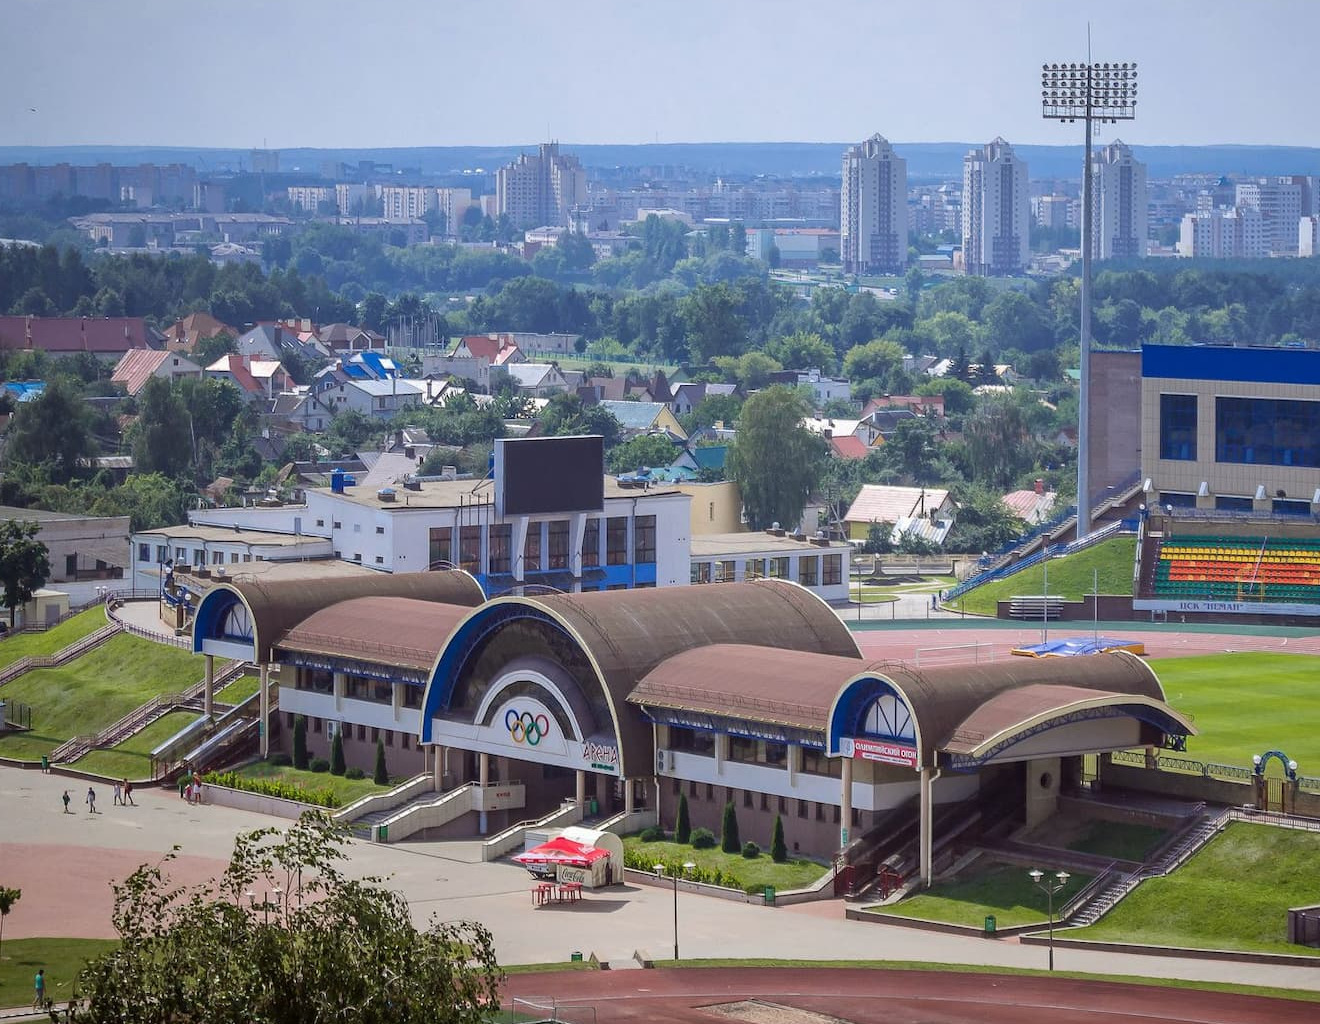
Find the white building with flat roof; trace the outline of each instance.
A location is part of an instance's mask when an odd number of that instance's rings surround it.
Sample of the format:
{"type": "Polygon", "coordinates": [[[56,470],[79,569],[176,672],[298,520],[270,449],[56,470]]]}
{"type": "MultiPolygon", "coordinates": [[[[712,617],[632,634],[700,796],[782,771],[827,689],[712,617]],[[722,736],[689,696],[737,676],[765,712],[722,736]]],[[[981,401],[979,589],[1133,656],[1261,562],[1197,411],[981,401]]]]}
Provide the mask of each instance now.
{"type": "Polygon", "coordinates": [[[889,142],[878,134],[846,150],[843,159],[840,199],[840,255],[845,273],[902,274],[906,266],[908,241],[906,161],[895,154],[889,142]]]}
{"type": "Polygon", "coordinates": [[[966,273],[980,276],[1000,276],[1017,274],[1025,270],[1029,255],[1029,222],[1028,165],[1015,156],[1011,146],[1000,136],[983,147],[970,151],[964,159],[962,215],[962,244],[963,260],[966,273]]]}
{"type": "Polygon", "coordinates": [[[1116,139],[1112,144],[1102,147],[1093,154],[1093,205],[1092,254],[1095,259],[1144,258],[1147,252],[1147,206],[1146,165],[1134,157],[1131,148],[1116,139]]]}

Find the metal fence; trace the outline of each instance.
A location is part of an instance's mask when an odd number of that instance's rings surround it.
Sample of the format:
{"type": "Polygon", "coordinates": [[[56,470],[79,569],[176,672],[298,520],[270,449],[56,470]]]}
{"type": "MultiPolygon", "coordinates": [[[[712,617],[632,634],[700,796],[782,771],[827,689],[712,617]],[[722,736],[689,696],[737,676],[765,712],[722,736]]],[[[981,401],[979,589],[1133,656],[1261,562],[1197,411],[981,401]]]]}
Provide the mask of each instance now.
{"type": "MultiPolygon", "coordinates": [[[[1197,775],[1229,781],[1250,782],[1255,772],[1249,768],[1195,760],[1163,753],[1156,753],[1154,767],[1158,770],[1197,775]]],[[[1111,759],[1113,763],[1147,767],[1148,759],[1144,752],[1129,750],[1112,752],[1111,759]]],[[[1298,776],[1298,785],[1303,790],[1320,792],[1320,779],[1298,776]]]]}

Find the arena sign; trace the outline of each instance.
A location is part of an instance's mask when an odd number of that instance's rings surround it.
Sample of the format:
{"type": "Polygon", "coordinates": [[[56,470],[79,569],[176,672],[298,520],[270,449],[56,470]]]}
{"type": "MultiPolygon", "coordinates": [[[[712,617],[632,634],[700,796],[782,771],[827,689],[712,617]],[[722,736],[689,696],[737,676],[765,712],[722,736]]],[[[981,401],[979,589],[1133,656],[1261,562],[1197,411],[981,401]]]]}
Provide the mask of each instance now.
{"type": "Polygon", "coordinates": [[[616,739],[611,735],[598,735],[579,740],[571,733],[566,735],[561,720],[565,712],[561,711],[558,717],[546,703],[524,694],[502,701],[480,719],[487,724],[457,722],[438,718],[433,720],[433,742],[520,760],[603,773],[618,774],[620,757],[616,739]]]}
{"type": "Polygon", "coordinates": [[[842,756],[915,768],[918,762],[918,753],[916,748],[900,742],[845,737],[840,740],[840,751],[842,756]]]}
{"type": "Polygon", "coordinates": [[[1320,614],[1320,608],[1313,604],[1283,603],[1271,603],[1247,601],[1197,600],[1152,600],[1141,599],[1133,601],[1133,609],[1138,610],[1160,611],[1180,613],[1221,614],[1252,614],[1278,616],[1305,616],[1314,617],[1320,614]]]}

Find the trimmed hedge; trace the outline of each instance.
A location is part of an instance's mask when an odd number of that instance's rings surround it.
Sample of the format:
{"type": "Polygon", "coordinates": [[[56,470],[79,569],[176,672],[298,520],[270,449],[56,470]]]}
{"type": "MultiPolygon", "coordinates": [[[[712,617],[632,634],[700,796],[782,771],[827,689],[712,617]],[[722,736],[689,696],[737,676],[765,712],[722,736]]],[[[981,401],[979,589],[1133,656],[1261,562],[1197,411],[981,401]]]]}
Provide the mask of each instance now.
{"type": "Polygon", "coordinates": [[[342,800],[330,788],[306,789],[295,784],[278,779],[246,778],[235,772],[211,772],[204,775],[204,781],[209,784],[333,809],[341,806],[342,800]]]}
{"type": "MultiPolygon", "coordinates": [[[[667,878],[678,877],[688,881],[738,890],[750,893],[761,893],[761,886],[748,886],[738,876],[716,869],[708,869],[698,866],[691,869],[684,869],[682,861],[662,861],[667,878]]],[[[652,873],[657,862],[654,856],[648,856],[640,851],[625,849],[624,856],[625,867],[652,873]]]]}

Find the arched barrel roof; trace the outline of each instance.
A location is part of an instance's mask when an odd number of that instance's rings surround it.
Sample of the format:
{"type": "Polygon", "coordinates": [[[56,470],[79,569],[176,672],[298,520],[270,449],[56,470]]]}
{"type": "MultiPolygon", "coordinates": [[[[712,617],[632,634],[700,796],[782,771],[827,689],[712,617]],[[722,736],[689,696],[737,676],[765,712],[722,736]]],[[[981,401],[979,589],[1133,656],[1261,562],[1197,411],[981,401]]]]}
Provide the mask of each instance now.
{"type": "Polygon", "coordinates": [[[394,596],[369,596],[342,601],[313,613],[287,631],[277,645],[281,650],[348,658],[424,671],[431,668],[439,651],[454,628],[470,611],[470,607],[394,596]]]}
{"type": "Polygon", "coordinates": [[[252,624],[254,656],[259,663],[273,661],[273,649],[290,629],[317,611],[339,602],[358,597],[404,597],[427,602],[474,607],[484,600],[482,588],[469,573],[459,570],[421,573],[385,574],[337,579],[224,582],[213,587],[203,596],[194,620],[193,651],[201,652],[203,640],[213,635],[222,613],[236,599],[247,607],[252,624]]]}

